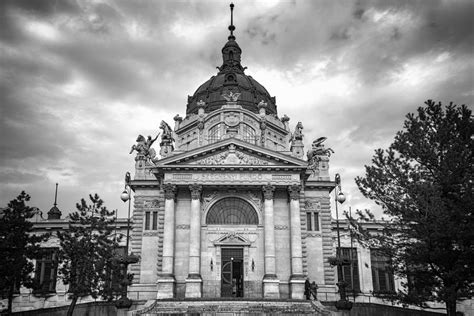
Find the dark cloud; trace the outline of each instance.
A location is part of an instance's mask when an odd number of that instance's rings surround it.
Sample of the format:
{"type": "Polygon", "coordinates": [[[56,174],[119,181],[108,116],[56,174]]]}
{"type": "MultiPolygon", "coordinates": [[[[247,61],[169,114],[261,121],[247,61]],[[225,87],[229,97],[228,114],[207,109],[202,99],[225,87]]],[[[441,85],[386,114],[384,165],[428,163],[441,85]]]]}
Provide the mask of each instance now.
{"type": "Polygon", "coordinates": [[[75,0],[63,0],[59,1],[55,0],[43,0],[39,1],[21,0],[4,0],[0,2],[0,13],[10,9],[19,9],[23,11],[28,14],[32,14],[39,15],[42,17],[49,17],[53,15],[61,14],[65,13],[70,14],[74,14],[79,12],[80,8],[75,0]]]}
{"type": "MultiPolygon", "coordinates": [[[[70,210],[80,198],[99,191],[111,209],[123,207],[118,197],[123,185],[123,172],[135,168],[129,149],[138,134],[155,134],[160,119],[171,121],[175,114],[184,114],[187,94],[193,94],[197,87],[217,72],[214,67],[222,64],[221,49],[228,37],[229,5],[221,1],[133,1],[124,0],[107,3],[84,1],[0,1],[0,149],[1,201],[3,205],[25,188],[31,193],[37,206],[46,210],[50,208],[54,194],[54,182],[59,181],[63,207],[70,210]]],[[[279,112],[290,115],[292,127],[299,121],[304,123],[306,145],[319,136],[328,136],[328,145],[337,152],[331,159],[331,173],[341,172],[355,205],[369,205],[358,193],[351,178],[363,173],[363,164],[369,163],[374,149],[388,145],[402,125],[404,114],[414,111],[427,98],[473,104],[472,21],[473,5],[471,1],[398,1],[285,1],[277,3],[237,2],[234,12],[235,35],[243,51],[243,65],[249,67],[246,73],[253,76],[277,97],[279,112]]]]}
{"type": "Polygon", "coordinates": [[[27,0],[4,0],[0,2],[0,39],[7,42],[18,43],[27,38],[21,29],[21,25],[18,23],[17,16],[23,16],[31,18],[46,19],[59,15],[71,15],[80,14],[81,10],[76,1],[74,0],[60,0],[62,1],[52,0],[31,1],[27,0]]]}

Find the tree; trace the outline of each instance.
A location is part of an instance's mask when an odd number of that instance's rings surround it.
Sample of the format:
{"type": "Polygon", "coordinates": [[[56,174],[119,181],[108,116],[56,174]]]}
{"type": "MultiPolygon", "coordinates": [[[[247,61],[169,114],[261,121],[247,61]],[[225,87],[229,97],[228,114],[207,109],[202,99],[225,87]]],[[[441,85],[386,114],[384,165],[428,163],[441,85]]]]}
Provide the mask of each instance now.
{"type": "MultiPolygon", "coordinates": [[[[376,149],[371,166],[365,166],[365,177],[357,177],[355,181],[364,196],[373,200],[382,207],[384,214],[388,215],[387,223],[382,233],[377,235],[362,234],[362,238],[391,258],[394,272],[408,281],[404,284],[405,290],[397,293],[396,299],[402,302],[425,306],[427,301],[434,300],[446,303],[447,315],[456,315],[456,302],[460,299],[472,297],[474,288],[474,248],[472,244],[474,237],[473,168],[474,126],[471,110],[465,106],[449,105],[445,107],[428,99],[425,107],[419,107],[416,114],[407,114],[402,131],[397,133],[394,141],[387,150],[376,149]]],[[[363,220],[372,220],[374,215],[359,212],[363,220]]]]}
{"type": "Polygon", "coordinates": [[[39,243],[47,238],[47,235],[36,236],[32,234],[33,227],[33,223],[27,220],[34,216],[34,208],[26,205],[26,202],[30,200],[30,196],[22,191],[18,197],[8,203],[8,207],[0,212],[0,218],[0,282],[1,296],[7,297],[8,301],[7,313],[11,315],[13,296],[16,290],[18,292],[21,285],[31,288],[34,286],[34,280],[31,274],[34,268],[31,259],[39,252],[39,243]]]}
{"type": "Polygon", "coordinates": [[[65,284],[69,285],[68,291],[72,300],[67,315],[72,315],[78,298],[89,295],[95,298],[101,296],[105,299],[113,299],[113,294],[110,290],[110,284],[111,274],[118,272],[121,267],[114,263],[114,258],[118,243],[116,236],[113,231],[115,219],[113,211],[108,211],[99,196],[95,194],[94,196],[90,195],[91,205],[87,204],[85,200],[81,198],[81,203],[76,204],[77,211],[70,215],[69,229],[58,233],[61,248],[58,256],[62,264],[59,269],[59,273],[65,284]]]}

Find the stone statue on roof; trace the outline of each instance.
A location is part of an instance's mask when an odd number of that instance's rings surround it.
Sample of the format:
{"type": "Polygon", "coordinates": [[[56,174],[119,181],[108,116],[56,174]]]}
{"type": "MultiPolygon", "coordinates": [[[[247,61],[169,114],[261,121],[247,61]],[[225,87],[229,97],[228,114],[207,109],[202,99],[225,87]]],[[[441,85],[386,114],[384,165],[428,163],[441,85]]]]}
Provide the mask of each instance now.
{"type": "Polygon", "coordinates": [[[228,91],[227,93],[222,95],[222,96],[226,101],[231,102],[236,102],[240,96],[242,94],[240,93],[233,93],[232,91],[228,91]]]}
{"type": "Polygon", "coordinates": [[[324,157],[330,157],[332,152],[333,153],[335,152],[330,148],[325,148],[324,144],[322,143],[328,138],[324,137],[319,137],[318,139],[314,140],[312,144],[312,148],[307,152],[308,163],[308,167],[312,172],[314,176],[319,167],[319,163],[322,159],[324,157]]]}
{"type": "Polygon", "coordinates": [[[298,140],[300,140],[300,142],[303,138],[303,126],[301,122],[298,122],[295,128],[295,130],[292,134],[290,140],[292,143],[298,140]]]}
{"type": "Polygon", "coordinates": [[[173,136],[173,133],[169,125],[163,120],[162,120],[159,127],[163,131],[160,144],[160,154],[163,158],[164,157],[168,156],[174,149],[173,143],[175,140],[173,136]]]}
{"type": "Polygon", "coordinates": [[[154,149],[152,148],[151,147],[156,140],[160,134],[159,132],[158,134],[154,139],[150,136],[148,136],[146,140],[143,135],[139,135],[136,140],[137,144],[133,145],[131,148],[130,154],[131,154],[135,151],[137,152],[137,156],[143,156],[147,159],[151,160],[156,157],[156,153],[154,149]]]}

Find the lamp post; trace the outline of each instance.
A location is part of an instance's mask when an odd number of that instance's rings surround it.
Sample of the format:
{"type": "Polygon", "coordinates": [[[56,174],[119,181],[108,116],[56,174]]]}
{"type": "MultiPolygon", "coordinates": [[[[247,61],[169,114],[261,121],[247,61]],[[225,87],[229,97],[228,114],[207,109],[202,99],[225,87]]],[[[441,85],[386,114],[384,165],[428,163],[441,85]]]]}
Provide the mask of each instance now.
{"type": "Polygon", "coordinates": [[[341,182],[340,175],[336,173],[335,178],[336,187],[335,190],[335,197],[336,217],[337,239],[338,245],[336,253],[336,261],[337,265],[338,273],[341,279],[337,283],[340,295],[340,300],[336,302],[336,308],[340,310],[350,310],[352,307],[352,302],[348,301],[346,295],[346,290],[347,284],[344,279],[343,271],[342,266],[344,265],[345,261],[341,254],[340,229],[339,224],[338,207],[338,203],[342,204],[346,199],[341,189],[341,182]]]}
{"type": "Polygon", "coordinates": [[[123,278],[121,282],[121,297],[117,300],[115,304],[117,308],[131,308],[132,302],[127,296],[127,288],[130,283],[128,276],[128,264],[138,263],[138,256],[131,254],[129,256],[130,222],[131,200],[130,174],[130,173],[126,171],[125,180],[125,186],[123,191],[120,197],[123,202],[128,202],[127,230],[126,233],[126,243],[125,252],[124,256],[120,258],[119,262],[123,267],[123,278]]]}

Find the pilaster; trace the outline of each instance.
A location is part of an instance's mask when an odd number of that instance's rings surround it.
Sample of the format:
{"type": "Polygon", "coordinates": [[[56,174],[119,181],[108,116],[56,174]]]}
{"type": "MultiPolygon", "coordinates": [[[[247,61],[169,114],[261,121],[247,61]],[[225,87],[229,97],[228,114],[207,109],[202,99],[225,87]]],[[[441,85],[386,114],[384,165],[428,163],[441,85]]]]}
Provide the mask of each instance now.
{"type": "Polygon", "coordinates": [[[302,247],[301,232],[301,225],[300,202],[299,200],[301,188],[299,185],[293,185],[288,187],[288,189],[290,200],[290,228],[291,226],[290,235],[291,257],[291,271],[292,273],[290,278],[291,294],[291,299],[303,299],[304,291],[304,285],[305,279],[303,273],[302,247]]]}
{"type": "Polygon", "coordinates": [[[174,291],[175,283],[174,272],[174,250],[175,206],[175,202],[176,186],[171,184],[164,184],[163,187],[165,198],[165,222],[163,236],[163,251],[162,272],[159,276],[157,283],[158,292],[157,297],[158,299],[169,298],[174,298],[174,291]]]}
{"type": "Polygon", "coordinates": [[[279,280],[276,274],[275,240],[274,223],[274,210],[273,206],[274,202],[273,198],[275,187],[269,184],[262,187],[264,198],[264,248],[264,260],[265,274],[263,280],[263,294],[265,298],[280,298],[279,289],[279,280]]]}
{"type": "Polygon", "coordinates": [[[201,198],[202,186],[197,184],[193,184],[189,186],[191,193],[191,205],[189,247],[189,266],[188,270],[189,272],[188,277],[186,280],[186,289],[185,296],[188,298],[202,297],[202,279],[200,273],[201,235],[201,215],[200,211],[201,205],[201,198]]]}

